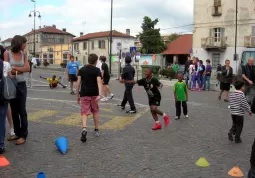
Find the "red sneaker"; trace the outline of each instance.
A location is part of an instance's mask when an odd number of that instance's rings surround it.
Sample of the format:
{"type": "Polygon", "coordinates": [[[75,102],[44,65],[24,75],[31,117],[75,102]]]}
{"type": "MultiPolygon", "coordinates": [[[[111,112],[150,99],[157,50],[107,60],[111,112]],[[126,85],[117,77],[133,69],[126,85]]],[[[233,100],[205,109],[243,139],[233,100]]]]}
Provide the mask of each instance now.
{"type": "Polygon", "coordinates": [[[154,130],[160,130],[161,128],[161,124],[160,123],[156,123],[156,125],[151,129],[154,130]]]}
{"type": "Polygon", "coordinates": [[[164,118],[164,122],[165,126],[169,126],[168,125],[170,121],[170,117],[167,115],[166,115],[162,118],[164,118]]]}

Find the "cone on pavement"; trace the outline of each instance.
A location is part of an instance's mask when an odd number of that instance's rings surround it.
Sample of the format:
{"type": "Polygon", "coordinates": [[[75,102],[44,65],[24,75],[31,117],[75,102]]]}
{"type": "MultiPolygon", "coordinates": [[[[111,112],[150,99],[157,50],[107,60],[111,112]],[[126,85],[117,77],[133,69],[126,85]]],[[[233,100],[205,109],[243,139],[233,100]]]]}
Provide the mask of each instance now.
{"type": "Polygon", "coordinates": [[[4,156],[0,156],[0,167],[8,166],[10,163],[4,156]]]}
{"type": "Polygon", "coordinates": [[[205,157],[201,157],[198,161],[197,160],[195,164],[200,167],[206,167],[210,166],[210,164],[206,159],[205,157]]]}
{"type": "Polygon", "coordinates": [[[67,138],[63,137],[60,137],[56,139],[55,144],[58,149],[62,154],[66,154],[68,149],[68,142],[67,138]]]}
{"type": "Polygon", "coordinates": [[[43,172],[39,172],[37,175],[37,178],[46,178],[45,174],[43,172]]]}
{"type": "Polygon", "coordinates": [[[227,173],[231,176],[234,177],[243,177],[244,175],[239,167],[235,166],[227,173]]]}

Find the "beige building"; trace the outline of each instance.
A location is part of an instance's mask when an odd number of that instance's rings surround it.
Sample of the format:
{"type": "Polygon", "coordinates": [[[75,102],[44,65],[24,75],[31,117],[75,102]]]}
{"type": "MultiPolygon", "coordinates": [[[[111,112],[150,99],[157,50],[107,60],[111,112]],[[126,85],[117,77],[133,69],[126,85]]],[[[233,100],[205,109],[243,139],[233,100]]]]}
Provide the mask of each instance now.
{"type": "MultiPolygon", "coordinates": [[[[39,27],[39,29],[35,30],[35,56],[38,56],[43,59],[53,59],[57,56],[55,56],[55,51],[57,55],[58,54],[63,53],[63,50],[61,50],[61,46],[65,44],[66,47],[71,46],[72,40],[75,36],[70,33],[68,33],[64,27],[62,30],[57,29],[55,25],[52,26],[44,26],[43,28],[39,27]],[[44,50],[47,49],[46,51],[44,50]],[[57,49],[58,51],[55,50],[57,49]]],[[[34,50],[34,32],[32,29],[32,31],[24,35],[27,39],[27,44],[26,51],[30,60],[33,56],[34,50]]],[[[65,52],[68,49],[64,49],[65,52]]],[[[60,59],[63,56],[61,55],[60,59]]]]}
{"type": "Polygon", "coordinates": [[[238,14],[237,53],[239,57],[238,61],[234,61],[235,41],[235,35],[236,5],[235,0],[194,0],[194,23],[193,46],[193,55],[196,56],[205,61],[207,59],[211,59],[214,69],[219,64],[224,64],[225,60],[228,59],[231,61],[231,65],[236,72],[241,60],[243,65],[251,54],[255,57],[255,12],[255,0],[238,0],[238,14]]]}
{"type": "MultiPolygon", "coordinates": [[[[102,55],[107,57],[108,60],[109,56],[109,40],[110,33],[109,31],[105,31],[103,32],[99,32],[91,33],[84,35],[81,32],[80,37],[76,38],[73,39],[73,54],[76,58],[76,60],[82,62],[80,63],[87,64],[88,62],[88,55],[92,53],[94,53],[100,56],[102,55]]],[[[130,47],[134,47],[134,43],[135,39],[133,36],[130,36],[130,31],[128,28],[125,35],[125,33],[121,33],[117,31],[113,31],[112,51],[112,55],[114,56],[118,56],[120,52],[120,51],[117,46],[121,43],[121,52],[128,52],[130,51],[130,47]]]]}

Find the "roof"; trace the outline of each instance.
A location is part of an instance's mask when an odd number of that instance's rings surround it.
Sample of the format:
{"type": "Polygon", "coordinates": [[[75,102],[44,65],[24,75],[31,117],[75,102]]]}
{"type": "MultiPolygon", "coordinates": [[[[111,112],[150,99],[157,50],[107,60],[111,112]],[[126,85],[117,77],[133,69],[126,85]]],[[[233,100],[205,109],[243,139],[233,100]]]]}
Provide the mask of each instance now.
{"type": "MultiPolygon", "coordinates": [[[[46,26],[46,27],[35,30],[35,33],[40,33],[38,32],[53,34],[59,34],[66,35],[70,35],[74,37],[75,37],[73,34],[63,31],[51,26],[46,26]]],[[[25,36],[30,35],[34,33],[34,31],[32,31],[24,35],[25,36]]]]}
{"type": "MultiPolygon", "coordinates": [[[[101,32],[89,33],[80,37],[73,39],[73,41],[80,41],[96,38],[109,37],[110,35],[110,31],[103,31],[105,32],[101,32]]],[[[130,38],[134,38],[134,37],[120,32],[113,30],[113,34],[112,32],[113,37],[119,37],[130,38]]]]}
{"type": "Polygon", "coordinates": [[[6,42],[11,42],[12,40],[12,38],[9,38],[3,41],[1,41],[1,43],[6,42]]]}
{"type": "Polygon", "coordinates": [[[192,48],[192,40],[193,34],[187,34],[180,36],[180,37],[173,41],[169,43],[168,43],[167,47],[167,51],[166,49],[162,54],[168,55],[175,54],[175,55],[182,54],[188,54],[192,53],[190,52],[192,48]]]}

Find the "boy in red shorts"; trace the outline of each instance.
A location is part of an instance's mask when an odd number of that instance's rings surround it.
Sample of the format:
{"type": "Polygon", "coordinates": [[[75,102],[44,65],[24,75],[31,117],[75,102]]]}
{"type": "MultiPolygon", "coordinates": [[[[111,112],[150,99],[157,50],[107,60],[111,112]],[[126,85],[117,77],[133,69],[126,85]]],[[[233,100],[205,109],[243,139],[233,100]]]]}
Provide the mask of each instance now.
{"type": "Polygon", "coordinates": [[[90,54],[88,58],[88,62],[89,64],[85,66],[80,69],[78,75],[78,79],[76,87],[77,95],[77,103],[81,105],[82,127],[83,127],[81,139],[82,143],[87,141],[87,121],[89,114],[93,114],[94,123],[95,127],[94,133],[96,137],[100,136],[98,127],[99,125],[99,107],[98,102],[100,98],[102,89],[102,81],[100,69],[99,70],[96,66],[98,60],[98,56],[95,54],[90,54]]]}
{"type": "Polygon", "coordinates": [[[144,73],[145,77],[145,78],[142,79],[137,81],[130,81],[120,80],[121,83],[123,83],[138,84],[139,86],[143,86],[146,91],[148,96],[151,113],[156,123],[152,130],[157,130],[161,129],[161,125],[159,120],[158,115],[163,116],[164,122],[166,127],[169,123],[169,116],[158,109],[158,106],[160,106],[161,96],[160,92],[158,88],[162,88],[164,86],[155,78],[153,78],[152,74],[152,70],[151,68],[147,68],[144,73]]]}

